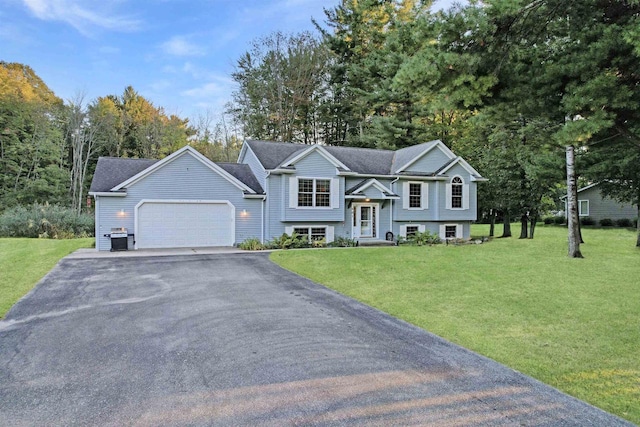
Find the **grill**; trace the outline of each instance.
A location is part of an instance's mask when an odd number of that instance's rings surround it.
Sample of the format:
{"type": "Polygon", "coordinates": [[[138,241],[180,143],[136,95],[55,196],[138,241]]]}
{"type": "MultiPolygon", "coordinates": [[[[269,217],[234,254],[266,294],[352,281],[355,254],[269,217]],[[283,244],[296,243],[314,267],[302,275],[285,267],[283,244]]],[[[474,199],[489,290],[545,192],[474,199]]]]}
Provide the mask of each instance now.
{"type": "Polygon", "coordinates": [[[112,228],[110,233],[111,247],[111,251],[124,251],[128,250],[128,232],[126,228],[112,228]]]}

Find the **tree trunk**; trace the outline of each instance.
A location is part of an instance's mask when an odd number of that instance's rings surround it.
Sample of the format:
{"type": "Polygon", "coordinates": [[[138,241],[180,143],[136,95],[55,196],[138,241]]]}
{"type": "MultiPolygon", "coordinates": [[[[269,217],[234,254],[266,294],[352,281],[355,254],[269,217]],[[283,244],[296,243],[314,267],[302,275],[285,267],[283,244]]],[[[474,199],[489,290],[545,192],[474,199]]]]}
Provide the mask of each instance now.
{"type": "Polygon", "coordinates": [[[568,256],[572,258],[583,258],[583,257],[580,251],[580,239],[579,222],[577,200],[577,189],[576,176],[574,167],[575,157],[574,147],[570,145],[566,147],[567,190],[567,209],[568,231],[568,256]]]}
{"type": "Polygon", "coordinates": [[[494,237],[495,226],[496,216],[496,211],[493,209],[491,209],[490,214],[490,224],[489,237],[494,237]]]}
{"type": "Polygon", "coordinates": [[[510,224],[510,216],[508,212],[504,212],[503,229],[503,233],[501,237],[502,238],[511,237],[512,235],[510,224]]]}
{"type": "Polygon", "coordinates": [[[526,213],[525,213],[521,215],[520,223],[521,221],[521,231],[519,239],[524,239],[528,238],[528,217],[526,213]]]}
{"type": "Polygon", "coordinates": [[[637,236],[637,238],[636,247],[640,247],[640,201],[638,204],[638,216],[636,220],[637,236]]]}
{"type": "Polygon", "coordinates": [[[536,225],[538,217],[537,214],[533,214],[529,219],[530,224],[529,235],[529,239],[533,239],[536,225]]]}

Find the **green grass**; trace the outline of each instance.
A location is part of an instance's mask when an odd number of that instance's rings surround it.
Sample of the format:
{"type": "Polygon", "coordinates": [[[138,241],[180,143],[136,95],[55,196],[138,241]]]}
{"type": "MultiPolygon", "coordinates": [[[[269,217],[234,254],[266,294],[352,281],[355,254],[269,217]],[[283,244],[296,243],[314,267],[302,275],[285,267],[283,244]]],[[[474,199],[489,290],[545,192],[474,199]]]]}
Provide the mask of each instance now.
{"type": "MultiPolygon", "coordinates": [[[[640,424],[640,249],[635,247],[635,233],[625,229],[583,229],[585,243],[581,247],[585,259],[567,258],[566,228],[540,225],[533,240],[497,239],[483,245],[335,249],[273,252],[270,259],[286,268],[536,378],[603,409],[640,424]]],[[[488,235],[488,227],[477,225],[472,228],[473,235],[488,235]]]]}
{"type": "Polygon", "coordinates": [[[32,289],[39,280],[56,265],[59,260],[79,248],[90,247],[95,242],[93,238],[62,240],[17,238],[0,238],[0,319],[4,316],[11,307],[23,296],[32,289]]]}

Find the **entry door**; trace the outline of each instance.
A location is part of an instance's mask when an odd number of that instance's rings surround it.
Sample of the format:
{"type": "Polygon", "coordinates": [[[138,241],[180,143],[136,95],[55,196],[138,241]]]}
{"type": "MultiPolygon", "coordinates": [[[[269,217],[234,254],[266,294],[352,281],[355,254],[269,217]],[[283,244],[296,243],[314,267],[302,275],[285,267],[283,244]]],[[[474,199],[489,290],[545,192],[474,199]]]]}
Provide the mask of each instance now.
{"type": "Polygon", "coordinates": [[[377,237],[377,226],[376,222],[377,218],[377,204],[359,204],[354,206],[354,213],[355,217],[354,226],[354,237],[371,238],[377,237]]]}

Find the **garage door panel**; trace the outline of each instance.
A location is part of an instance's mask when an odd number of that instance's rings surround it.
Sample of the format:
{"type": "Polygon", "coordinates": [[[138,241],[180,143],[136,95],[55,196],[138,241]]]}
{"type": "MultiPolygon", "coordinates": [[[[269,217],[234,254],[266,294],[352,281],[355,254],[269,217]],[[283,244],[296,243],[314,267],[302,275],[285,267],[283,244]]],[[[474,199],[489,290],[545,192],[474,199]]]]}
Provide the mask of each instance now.
{"type": "Polygon", "coordinates": [[[183,202],[178,203],[156,202],[145,202],[138,209],[138,227],[136,239],[138,248],[198,247],[207,246],[229,246],[233,244],[232,233],[233,228],[232,207],[226,203],[205,203],[183,202]]]}

